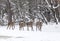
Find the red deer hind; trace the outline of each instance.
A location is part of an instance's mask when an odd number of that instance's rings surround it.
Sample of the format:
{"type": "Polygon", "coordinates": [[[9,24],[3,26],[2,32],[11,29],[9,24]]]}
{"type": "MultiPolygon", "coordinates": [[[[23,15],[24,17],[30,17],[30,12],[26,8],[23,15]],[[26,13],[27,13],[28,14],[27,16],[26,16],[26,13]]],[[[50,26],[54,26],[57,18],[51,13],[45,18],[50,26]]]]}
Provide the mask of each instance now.
{"type": "Polygon", "coordinates": [[[41,32],[42,25],[42,22],[41,21],[37,21],[36,24],[36,31],[38,28],[41,32]]]}
{"type": "Polygon", "coordinates": [[[27,22],[27,29],[28,31],[30,26],[32,31],[33,29],[33,21],[29,21],[31,22],[27,22]]]}
{"type": "Polygon", "coordinates": [[[15,27],[14,22],[8,22],[8,26],[7,29],[11,29],[11,27],[13,31],[15,27]]]}
{"type": "Polygon", "coordinates": [[[19,30],[21,30],[23,28],[24,31],[25,23],[24,21],[20,21],[19,24],[19,30]]]}

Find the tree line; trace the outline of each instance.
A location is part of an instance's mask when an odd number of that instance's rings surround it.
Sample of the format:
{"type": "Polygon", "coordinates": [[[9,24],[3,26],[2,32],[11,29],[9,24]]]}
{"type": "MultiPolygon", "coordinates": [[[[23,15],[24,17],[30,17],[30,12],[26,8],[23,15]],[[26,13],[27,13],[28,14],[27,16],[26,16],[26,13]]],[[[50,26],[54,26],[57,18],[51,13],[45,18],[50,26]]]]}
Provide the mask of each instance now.
{"type": "Polygon", "coordinates": [[[57,25],[60,21],[60,1],[58,0],[0,0],[0,25],[5,25],[5,23],[8,23],[13,21],[17,23],[21,20],[23,20],[27,22],[28,21],[32,19],[38,18],[36,19],[41,19],[43,22],[44,23],[48,24],[50,22],[55,22],[57,25]]]}

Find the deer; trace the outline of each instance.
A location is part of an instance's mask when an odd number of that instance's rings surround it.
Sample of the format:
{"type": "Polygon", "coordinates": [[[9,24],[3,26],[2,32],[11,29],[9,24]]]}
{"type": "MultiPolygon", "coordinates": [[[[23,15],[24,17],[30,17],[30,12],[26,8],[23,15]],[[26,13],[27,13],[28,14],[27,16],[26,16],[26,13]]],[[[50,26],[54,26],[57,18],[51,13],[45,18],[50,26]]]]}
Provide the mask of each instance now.
{"type": "Polygon", "coordinates": [[[19,24],[19,30],[21,30],[23,28],[24,31],[25,23],[24,21],[20,21],[19,24]]]}
{"type": "Polygon", "coordinates": [[[33,21],[30,21],[26,23],[27,27],[28,32],[29,30],[29,28],[30,26],[32,31],[33,29],[33,21]]]}
{"type": "Polygon", "coordinates": [[[41,32],[42,24],[42,20],[41,22],[40,20],[36,22],[36,32],[37,30],[38,28],[41,32]]]}
{"type": "Polygon", "coordinates": [[[15,27],[15,26],[14,22],[8,22],[8,24],[7,29],[11,29],[11,27],[13,31],[15,27]]]}

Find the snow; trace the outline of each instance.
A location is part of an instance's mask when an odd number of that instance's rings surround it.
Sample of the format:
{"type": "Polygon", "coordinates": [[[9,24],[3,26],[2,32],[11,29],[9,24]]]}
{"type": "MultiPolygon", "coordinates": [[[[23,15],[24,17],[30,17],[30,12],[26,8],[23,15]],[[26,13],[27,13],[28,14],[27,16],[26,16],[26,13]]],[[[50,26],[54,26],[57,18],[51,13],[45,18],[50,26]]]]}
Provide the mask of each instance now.
{"type": "Polygon", "coordinates": [[[44,24],[43,23],[42,30],[43,31],[39,31],[39,29],[37,32],[35,28],[37,27],[33,26],[34,27],[34,31],[30,31],[32,30],[28,31],[27,32],[26,27],[23,28],[26,30],[22,31],[24,30],[19,30],[19,26],[17,25],[15,25],[15,29],[14,30],[10,29],[11,30],[7,29],[9,30],[5,29],[8,27],[6,26],[0,26],[0,41],[60,41],[60,22],[57,26],[55,23],[49,23],[48,25],[44,24]]]}

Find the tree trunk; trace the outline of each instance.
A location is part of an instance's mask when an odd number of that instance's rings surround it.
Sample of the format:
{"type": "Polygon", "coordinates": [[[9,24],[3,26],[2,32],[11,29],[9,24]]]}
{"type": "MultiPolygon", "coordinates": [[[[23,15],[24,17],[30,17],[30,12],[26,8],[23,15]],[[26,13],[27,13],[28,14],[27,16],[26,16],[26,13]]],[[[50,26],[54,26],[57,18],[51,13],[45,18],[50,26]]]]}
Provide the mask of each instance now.
{"type": "Polygon", "coordinates": [[[10,0],[7,0],[7,9],[6,7],[8,16],[8,22],[12,22],[12,16],[11,5],[9,1],[10,0]]]}

